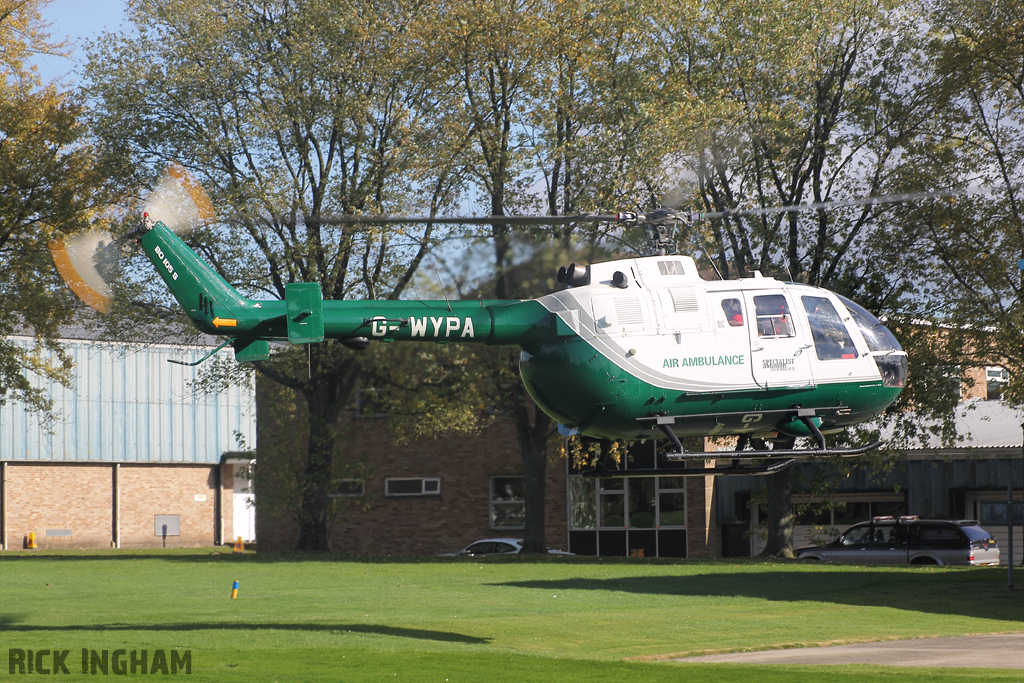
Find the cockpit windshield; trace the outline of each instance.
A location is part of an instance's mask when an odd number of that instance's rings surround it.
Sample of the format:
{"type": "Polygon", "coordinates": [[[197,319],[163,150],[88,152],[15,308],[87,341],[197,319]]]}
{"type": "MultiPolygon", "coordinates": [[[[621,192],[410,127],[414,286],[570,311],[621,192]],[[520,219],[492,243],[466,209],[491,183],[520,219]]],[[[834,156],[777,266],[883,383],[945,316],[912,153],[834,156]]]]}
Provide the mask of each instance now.
{"type": "Polygon", "coordinates": [[[874,352],[895,351],[901,351],[901,345],[881,321],[865,309],[852,301],[840,295],[839,297],[846,306],[864,337],[870,351],[874,352]]]}

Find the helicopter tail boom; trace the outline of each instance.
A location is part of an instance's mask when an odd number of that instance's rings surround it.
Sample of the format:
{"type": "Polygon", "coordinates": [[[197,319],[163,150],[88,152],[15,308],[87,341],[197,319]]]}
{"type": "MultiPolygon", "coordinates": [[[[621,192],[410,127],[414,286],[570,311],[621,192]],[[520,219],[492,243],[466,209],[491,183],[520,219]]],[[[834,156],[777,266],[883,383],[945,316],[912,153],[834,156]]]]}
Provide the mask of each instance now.
{"type": "MultiPolygon", "coordinates": [[[[438,343],[474,343],[490,345],[522,345],[535,343],[567,333],[556,317],[535,301],[484,300],[472,301],[408,301],[378,300],[344,301],[323,300],[320,285],[316,283],[292,283],[287,285],[285,301],[256,301],[245,298],[163,223],[158,222],[141,230],[137,238],[166,284],[198,329],[207,334],[237,336],[236,353],[254,341],[273,339],[298,344],[318,343],[328,338],[340,340],[353,348],[364,348],[368,341],[422,341],[438,343]]],[[[239,360],[257,360],[266,355],[263,351],[264,343],[241,353],[239,360]]]]}

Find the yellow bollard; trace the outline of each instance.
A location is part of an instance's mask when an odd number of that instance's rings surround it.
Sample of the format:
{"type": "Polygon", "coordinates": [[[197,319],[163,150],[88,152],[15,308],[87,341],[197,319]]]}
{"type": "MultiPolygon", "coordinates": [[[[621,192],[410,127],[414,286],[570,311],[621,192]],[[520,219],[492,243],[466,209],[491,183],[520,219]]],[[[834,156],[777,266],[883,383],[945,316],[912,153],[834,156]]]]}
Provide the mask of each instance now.
{"type": "Polygon", "coordinates": [[[244,544],[241,536],[238,536],[233,548],[233,552],[238,553],[244,553],[244,544]]]}
{"type": "Polygon", "coordinates": [[[231,596],[231,599],[237,599],[239,585],[239,581],[234,581],[233,584],[231,596]]]}
{"type": "Polygon", "coordinates": [[[34,532],[30,532],[28,536],[26,547],[28,549],[37,549],[37,541],[36,536],[34,532]]]}

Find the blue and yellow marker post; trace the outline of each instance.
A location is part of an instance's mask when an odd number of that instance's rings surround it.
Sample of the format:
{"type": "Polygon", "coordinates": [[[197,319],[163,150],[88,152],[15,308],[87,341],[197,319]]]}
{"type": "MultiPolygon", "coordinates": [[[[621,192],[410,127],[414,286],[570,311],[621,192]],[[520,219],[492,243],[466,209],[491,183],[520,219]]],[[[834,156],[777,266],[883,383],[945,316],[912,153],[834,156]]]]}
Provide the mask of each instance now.
{"type": "Polygon", "coordinates": [[[237,599],[238,592],[239,586],[239,581],[235,580],[233,584],[231,595],[231,599],[237,599]]]}

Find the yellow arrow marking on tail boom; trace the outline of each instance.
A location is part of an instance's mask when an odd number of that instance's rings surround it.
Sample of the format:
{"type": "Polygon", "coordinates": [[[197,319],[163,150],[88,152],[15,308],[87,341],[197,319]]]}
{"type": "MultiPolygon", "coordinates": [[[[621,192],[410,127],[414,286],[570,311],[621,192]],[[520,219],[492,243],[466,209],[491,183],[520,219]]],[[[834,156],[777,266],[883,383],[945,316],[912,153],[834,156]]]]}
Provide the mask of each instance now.
{"type": "Polygon", "coordinates": [[[237,319],[225,319],[218,317],[212,320],[212,324],[216,327],[237,327],[237,319]]]}

